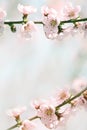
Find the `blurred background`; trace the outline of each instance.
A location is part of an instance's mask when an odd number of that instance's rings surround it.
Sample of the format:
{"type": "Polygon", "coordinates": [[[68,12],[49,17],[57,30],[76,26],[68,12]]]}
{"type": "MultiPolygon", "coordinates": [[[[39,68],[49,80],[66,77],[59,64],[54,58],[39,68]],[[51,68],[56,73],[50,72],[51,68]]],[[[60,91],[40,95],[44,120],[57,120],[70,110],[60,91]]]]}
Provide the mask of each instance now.
{"type": "MultiPolygon", "coordinates": [[[[37,25],[39,29],[37,33],[28,41],[23,40],[19,38],[18,37],[18,32],[16,33],[12,33],[9,28],[8,25],[5,29],[4,33],[0,38],[0,123],[0,128],[1,130],[5,130],[13,124],[14,126],[15,121],[7,117],[6,112],[9,108],[13,108],[13,107],[25,105],[29,108],[28,109],[27,115],[26,113],[23,118],[30,116],[30,117],[34,115],[35,114],[33,110],[30,105],[31,101],[35,99],[41,98],[45,98],[53,94],[58,88],[62,88],[69,84],[71,84],[75,79],[80,78],[86,78],[87,80],[87,40],[86,36],[85,39],[81,34],[77,34],[73,36],[69,36],[66,38],[62,40],[50,40],[46,38],[43,31],[43,27],[41,25],[37,25]]],[[[0,7],[1,7],[7,11],[7,18],[5,19],[12,20],[21,20],[22,15],[18,12],[17,7],[18,3],[31,5],[36,7],[37,9],[38,7],[38,12],[36,14],[32,14],[30,17],[31,20],[36,20],[41,19],[41,15],[40,10],[42,5],[48,5],[55,8],[59,11],[61,10],[61,9],[68,0],[0,0],[0,7]]],[[[69,122],[68,122],[64,128],[60,129],[61,130],[72,130],[78,128],[78,130],[87,130],[87,112],[83,110],[79,111],[73,118],[72,116],[69,122]]],[[[87,17],[87,9],[86,0],[72,0],[73,5],[81,5],[82,9],[81,16],[83,17],[87,17]]],[[[38,130],[45,130],[46,128],[38,121],[37,121],[39,125],[38,126],[38,130]]]]}

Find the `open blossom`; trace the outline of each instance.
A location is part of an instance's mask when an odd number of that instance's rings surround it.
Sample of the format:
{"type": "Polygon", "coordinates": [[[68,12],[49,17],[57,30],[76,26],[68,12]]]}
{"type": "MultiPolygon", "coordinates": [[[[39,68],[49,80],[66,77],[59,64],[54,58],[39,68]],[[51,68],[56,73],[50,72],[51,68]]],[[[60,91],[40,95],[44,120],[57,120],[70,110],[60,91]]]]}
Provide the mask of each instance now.
{"type": "Polygon", "coordinates": [[[41,105],[39,109],[37,111],[37,116],[40,117],[40,118],[42,122],[47,128],[52,129],[57,127],[58,125],[58,119],[55,113],[55,107],[51,105],[49,105],[43,104],[45,105],[41,105]]]}
{"type": "Polygon", "coordinates": [[[31,130],[35,129],[36,125],[32,122],[26,119],[26,121],[25,119],[19,129],[20,130],[31,130]]]}
{"type": "Polygon", "coordinates": [[[56,100],[58,105],[61,104],[61,103],[69,98],[70,98],[71,95],[70,94],[69,90],[65,89],[62,89],[58,91],[55,96],[56,100]]]}
{"type": "Polygon", "coordinates": [[[69,118],[71,114],[71,110],[72,111],[70,107],[69,106],[67,107],[63,107],[58,110],[58,116],[57,114],[59,122],[58,126],[65,126],[65,125],[68,121],[69,118]]]}
{"type": "Polygon", "coordinates": [[[81,10],[80,6],[73,7],[72,3],[67,3],[67,4],[63,10],[62,11],[63,16],[65,20],[74,19],[78,17],[81,10]]]}
{"type": "Polygon", "coordinates": [[[35,26],[34,22],[30,21],[26,23],[27,24],[22,25],[20,32],[22,37],[26,39],[27,40],[31,38],[33,31],[34,33],[37,29],[36,24],[35,26]]]}
{"type": "Polygon", "coordinates": [[[16,117],[15,118],[19,117],[22,113],[26,111],[26,107],[24,106],[25,107],[20,107],[14,108],[10,110],[8,110],[7,114],[12,117],[16,117]]]}
{"type": "Polygon", "coordinates": [[[79,78],[75,80],[74,79],[74,83],[73,81],[71,92],[74,93],[78,93],[79,92],[87,86],[87,82],[86,79],[82,78],[79,78]]]}
{"type": "Polygon", "coordinates": [[[57,11],[52,8],[44,7],[42,7],[41,10],[43,16],[43,20],[44,26],[43,26],[45,34],[48,39],[55,39],[57,37],[58,33],[58,26],[60,22],[60,21],[58,17],[57,11]]]}
{"type": "Polygon", "coordinates": [[[21,4],[18,4],[18,7],[17,7],[20,12],[24,15],[26,15],[36,12],[36,8],[35,8],[31,6],[25,6],[21,4]]]}

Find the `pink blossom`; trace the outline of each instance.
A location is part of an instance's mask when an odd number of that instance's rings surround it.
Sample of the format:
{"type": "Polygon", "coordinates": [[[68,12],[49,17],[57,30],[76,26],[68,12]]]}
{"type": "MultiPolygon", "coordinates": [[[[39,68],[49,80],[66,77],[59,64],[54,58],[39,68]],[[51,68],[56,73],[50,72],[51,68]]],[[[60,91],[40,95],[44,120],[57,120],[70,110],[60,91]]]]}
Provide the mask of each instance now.
{"type": "Polygon", "coordinates": [[[12,117],[18,118],[17,117],[19,116],[24,112],[26,111],[26,107],[24,106],[25,107],[20,107],[14,108],[10,110],[8,110],[7,114],[12,117]]]}
{"type": "Polygon", "coordinates": [[[72,3],[67,3],[67,4],[62,11],[63,16],[65,20],[78,18],[79,16],[79,14],[81,10],[80,6],[73,7],[72,3]]]}
{"type": "Polygon", "coordinates": [[[70,96],[70,93],[68,89],[62,89],[58,91],[55,96],[56,100],[58,105],[61,104],[61,103],[69,98],[70,98],[71,94],[70,96]]]}
{"type": "Polygon", "coordinates": [[[27,40],[31,38],[33,31],[34,33],[37,29],[36,24],[35,26],[34,22],[30,21],[26,23],[27,24],[22,25],[21,30],[20,30],[22,38],[25,38],[27,40]]]}
{"type": "Polygon", "coordinates": [[[7,15],[5,11],[4,10],[0,8],[0,20],[3,20],[6,16],[7,15]]]}
{"type": "Polygon", "coordinates": [[[31,130],[35,129],[36,125],[32,122],[28,120],[24,120],[22,124],[19,129],[20,130],[31,130]]]}
{"type": "Polygon", "coordinates": [[[26,15],[36,12],[36,8],[35,8],[31,6],[25,6],[21,4],[18,4],[18,7],[17,7],[20,12],[24,15],[26,15]]]}
{"type": "Polygon", "coordinates": [[[43,104],[45,105],[41,105],[39,109],[37,111],[37,116],[39,116],[42,122],[46,127],[50,129],[55,128],[58,126],[58,121],[57,117],[55,113],[55,107],[51,105],[49,105],[43,104]]]}
{"type": "Polygon", "coordinates": [[[43,26],[45,34],[48,39],[55,39],[57,37],[58,33],[58,26],[60,22],[59,17],[58,19],[57,11],[51,8],[45,7],[43,7],[42,10],[43,20],[44,26],[43,26]]]}
{"type": "Polygon", "coordinates": [[[71,114],[71,110],[70,105],[68,105],[61,107],[58,111],[58,118],[59,122],[58,126],[64,126],[67,122],[71,114]]]}
{"type": "Polygon", "coordinates": [[[58,40],[62,40],[68,36],[72,35],[73,37],[76,33],[77,35],[78,29],[73,26],[68,26],[67,28],[65,24],[63,27],[62,25],[62,32],[59,33],[57,37],[58,40]]]}
{"type": "Polygon", "coordinates": [[[85,90],[84,94],[83,94],[79,97],[78,98],[73,100],[71,103],[71,109],[72,107],[71,111],[72,109],[71,113],[73,113],[73,109],[75,114],[76,110],[81,109],[83,107],[87,112],[87,92],[85,90]]]}
{"type": "Polygon", "coordinates": [[[74,94],[79,92],[87,86],[87,82],[85,78],[79,78],[75,79],[72,85],[71,92],[74,93],[74,94]]]}

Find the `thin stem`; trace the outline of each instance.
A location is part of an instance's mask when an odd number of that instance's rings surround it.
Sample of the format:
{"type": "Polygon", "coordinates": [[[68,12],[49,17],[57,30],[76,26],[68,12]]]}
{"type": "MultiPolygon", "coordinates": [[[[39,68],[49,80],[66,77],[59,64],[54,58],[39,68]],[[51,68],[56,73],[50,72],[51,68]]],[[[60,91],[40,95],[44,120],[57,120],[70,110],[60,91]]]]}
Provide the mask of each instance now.
{"type": "Polygon", "coordinates": [[[35,117],[29,118],[30,121],[34,120],[41,117],[35,116],[33,116],[35,117]]]}
{"type": "Polygon", "coordinates": [[[14,24],[21,24],[25,21],[5,21],[4,24],[9,24],[7,25],[14,24]]]}
{"type": "MultiPolygon", "coordinates": [[[[71,23],[82,22],[87,21],[87,18],[83,18],[81,19],[72,19],[64,21],[61,21],[59,25],[59,26],[66,23],[71,23]]],[[[22,21],[5,21],[4,24],[9,24],[7,25],[14,24],[20,24],[24,23],[23,19],[22,21]]],[[[43,24],[43,22],[41,21],[34,21],[35,24],[43,24]]]]}
{"type": "Polygon", "coordinates": [[[7,130],[11,130],[19,126],[17,125],[19,124],[15,124],[15,125],[7,129],[7,130]]]}
{"type": "Polygon", "coordinates": [[[73,19],[65,21],[61,21],[60,24],[60,25],[66,23],[71,23],[82,22],[87,21],[87,18],[83,18],[81,19],[73,19]]]}
{"type": "Polygon", "coordinates": [[[42,21],[34,21],[35,24],[43,24],[44,25],[42,21]]]}
{"type": "MultiPolygon", "coordinates": [[[[24,23],[23,19],[22,21],[5,21],[4,24],[9,24],[7,25],[14,24],[20,24],[24,23]]],[[[43,22],[41,21],[34,21],[35,24],[43,24],[43,22]]]]}
{"type": "MultiPolygon", "coordinates": [[[[15,128],[20,126],[22,123],[21,121],[20,123],[18,123],[11,127],[6,130],[11,130],[15,128]]],[[[28,119],[31,121],[36,119],[40,117],[37,116],[35,116],[31,118],[28,119]]]]}
{"type": "Polygon", "coordinates": [[[69,103],[73,100],[79,97],[79,95],[80,97],[82,93],[84,93],[87,89],[87,87],[80,92],[71,98],[69,98],[62,103],[56,107],[56,111],[57,110],[61,107],[69,103]]]}

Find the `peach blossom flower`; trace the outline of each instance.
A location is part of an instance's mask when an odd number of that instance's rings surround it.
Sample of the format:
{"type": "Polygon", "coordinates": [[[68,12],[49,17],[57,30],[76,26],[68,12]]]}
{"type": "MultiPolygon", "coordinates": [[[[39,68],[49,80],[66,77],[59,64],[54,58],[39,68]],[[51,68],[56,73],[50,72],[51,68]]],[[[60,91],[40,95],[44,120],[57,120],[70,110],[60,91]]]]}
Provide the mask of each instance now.
{"type": "Polygon", "coordinates": [[[26,23],[27,24],[22,25],[20,32],[23,39],[24,38],[27,40],[31,38],[33,31],[34,33],[37,29],[36,24],[35,26],[34,22],[30,21],[26,23]]]}
{"type": "Polygon", "coordinates": [[[57,11],[52,8],[49,8],[45,6],[41,8],[41,11],[43,16],[43,20],[44,26],[43,26],[45,34],[48,39],[55,39],[57,37],[58,33],[58,26],[60,22],[59,18],[58,17],[57,11]]]}
{"type": "Polygon", "coordinates": [[[25,6],[21,4],[18,4],[18,7],[17,7],[20,12],[24,15],[26,15],[36,12],[36,8],[35,8],[31,6],[25,6]]]}
{"type": "Polygon", "coordinates": [[[74,80],[72,86],[71,92],[74,93],[78,93],[79,92],[87,86],[87,82],[85,78],[78,78],[74,80]]]}
{"type": "Polygon", "coordinates": [[[50,129],[55,128],[58,126],[58,121],[57,117],[55,113],[55,107],[51,105],[43,104],[45,105],[41,105],[39,109],[37,111],[37,116],[39,116],[42,122],[46,127],[50,129]]]}
{"type": "Polygon", "coordinates": [[[81,10],[80,6],[73,7],[72,3],[69,2],[69,4],[68,2],[66,6],[65,4],[64,10],[63,8],[62,12],[64,19],[68,20],[69,19],[74,19],[80,16],[79,15],[79,14],[81,10]]]}
{"type": "Polygon", "coordinates": [[[61,89],[56,93],[55,97],[58,105],[61,104],[61,103],[69,98],[70,98],[71,94],[70,96],[70,93],[68,89],[61,89]]]}
{"type": "Polygon", "coordinates": [[[36,125],[32,122],[28,120],[24,120],[22,124],[19,129],[20,130],[31,130],[35,129],[36,125]]]}
{"type": "Polygon", "coordinates": [[[26,111],[26,107],[25,106],[23,107],[18,107],[11,109],[7,111],[8,116],[17,118],[19,116],[24,112],[26,111]]]}

